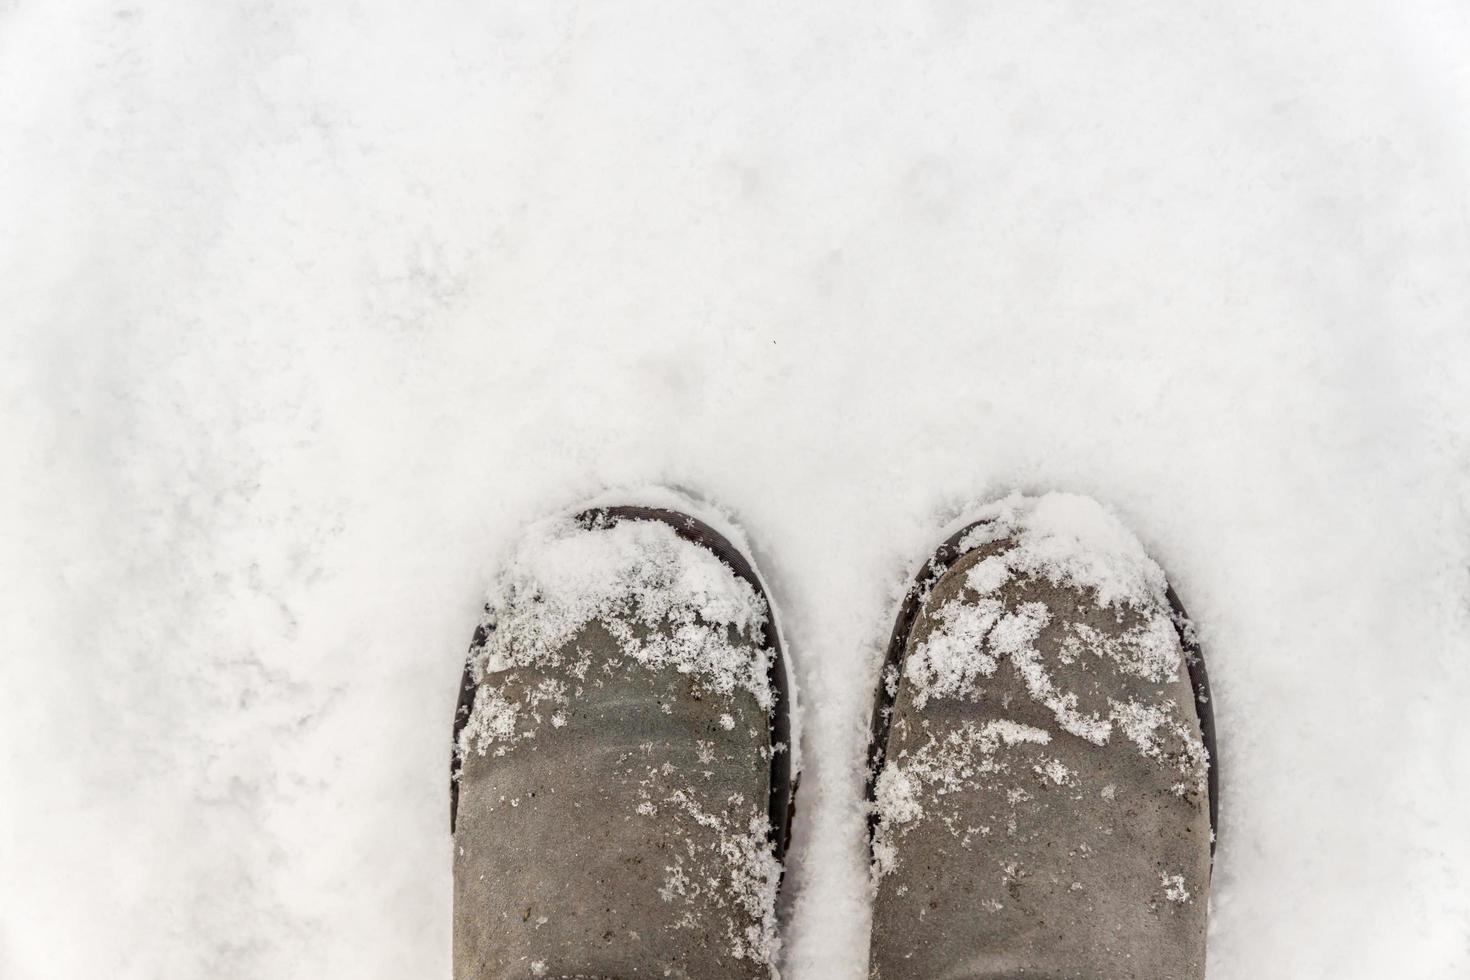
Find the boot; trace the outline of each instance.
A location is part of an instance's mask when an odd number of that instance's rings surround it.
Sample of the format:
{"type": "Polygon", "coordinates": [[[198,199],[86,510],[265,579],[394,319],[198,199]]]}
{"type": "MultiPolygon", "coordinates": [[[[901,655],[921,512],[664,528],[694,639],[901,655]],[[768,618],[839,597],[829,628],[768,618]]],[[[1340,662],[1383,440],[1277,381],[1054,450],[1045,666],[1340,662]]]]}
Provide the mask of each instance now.
{"type": "Polygon", "coordinates": [[[775,909],[789,829],[791,791],[787,670],[768,601],[748,560],[709,526],[673,511],[621,506],[543,522],[531,530],[508,564],[471,646],[456,720],[451,785],[451,824],[454,837],[454,975],[457,980],[520,980],[542,977],[770,978],[778,948],[775,909]]]}
{"type": "Polygon", "coordinates": [[[939,550],[920,576],[896,623],[875,714],[870,788],[875,899],[870,975],[881,980],[1020,977],[1185,980],[1204,976],[1216,778],[1212,721],[1203,661],[1162,572],[1118,521],[1087,498],[1052,493],[1040,498],[1012,496],[990,507],[939,550]]]}

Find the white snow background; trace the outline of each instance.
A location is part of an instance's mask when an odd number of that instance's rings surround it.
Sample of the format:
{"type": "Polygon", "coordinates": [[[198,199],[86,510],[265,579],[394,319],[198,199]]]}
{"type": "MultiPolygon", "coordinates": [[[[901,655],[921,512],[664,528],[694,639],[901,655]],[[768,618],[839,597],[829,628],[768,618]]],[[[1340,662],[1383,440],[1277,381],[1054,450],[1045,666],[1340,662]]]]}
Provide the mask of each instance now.
{"type": "Polygon", "coordinates": [[[1162,562],[1201,627],[1217,697],[1225,792],[1210,947],[1212,979],[1470,976],[1470,663],[1470,9],[1455,0],[817,3],[568,3],[0,0],[0,975],[7,979],[448,977],[451,877],[446,777],[456,683],[485,586],[521,524],[612,485],[674,483],[723,503],[748,531],[781,611],[805,696],[805,759],[783,972],[796,980],[862,977],[867,953],[859,763],[875,669],[898,590],[966,505],[1012,489],[1087,492],[1112,507],[1162,562]]]}

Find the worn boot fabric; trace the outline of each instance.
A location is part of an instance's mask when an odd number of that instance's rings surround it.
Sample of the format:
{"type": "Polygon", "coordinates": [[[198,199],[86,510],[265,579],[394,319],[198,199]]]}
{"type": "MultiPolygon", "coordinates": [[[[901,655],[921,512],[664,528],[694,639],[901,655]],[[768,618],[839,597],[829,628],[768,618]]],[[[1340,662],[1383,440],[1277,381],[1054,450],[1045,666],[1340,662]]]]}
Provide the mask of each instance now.
{"type": "Polygon", "coordinates": [[[457,723],[454,798],[454,974],[457,980],[517,980],[539,977],[750,979],[770,977],[778,947],[774,909],[782,873],[771,823],[773,754],[788,751],[772,737],[779,691],[773,690],[774,623],[758,581],[737,574],[709,549],[675,532],[698,524],[686,518],[627,519],[602,512],[557,518],[532,527],[513,554],[491,597],[468,660],[466,700],[457,723]]]}
{"type": "Polygon", "coordinates": [[[995,978],[1130,978],[1172,980],[1203,977],[1211,863],[1210,764],[1191,675],[1190,631],[1170,601],[1163,572],[1119,521],[1088,498],[1053,493],[1037,499],[1013,495],[986,509],[952,549],[954,560],[917,596],[917,613],[883,679],[876,764],[874,861],[875,901],[870,973],[873,978],[936,980],[995,978]]]}

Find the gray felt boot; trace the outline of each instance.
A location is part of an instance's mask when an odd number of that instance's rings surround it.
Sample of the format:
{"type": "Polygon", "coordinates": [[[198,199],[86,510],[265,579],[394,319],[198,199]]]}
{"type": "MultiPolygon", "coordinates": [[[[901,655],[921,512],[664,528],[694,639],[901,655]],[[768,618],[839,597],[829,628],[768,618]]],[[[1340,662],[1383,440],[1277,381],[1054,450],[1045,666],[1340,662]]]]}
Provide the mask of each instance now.
{"type": "Polygon", "coordinates": [[[1202,661],[1161,570],[1117,521],[1088,498],[1052,494],[1039,498],[1007,497],[946,543],[921,575],[895,627],[874,727],[874,873],[876,888],[870,975],[875,978],[1175,978],[1203,978],[1213,834],[1213,727],[1202,661]]]}
{"type": "Polygon", "coordinates": [[[791,813],[788,681],[768,601],[747,559],[707,525],[671,511],[623,507],[542,522],[531,530],[511,560],[472,645],[457,721],[450,811],[454,835],[454,974],[457,980],[589,977],[766,978],[777,953],[775,907],[791,813]]]}

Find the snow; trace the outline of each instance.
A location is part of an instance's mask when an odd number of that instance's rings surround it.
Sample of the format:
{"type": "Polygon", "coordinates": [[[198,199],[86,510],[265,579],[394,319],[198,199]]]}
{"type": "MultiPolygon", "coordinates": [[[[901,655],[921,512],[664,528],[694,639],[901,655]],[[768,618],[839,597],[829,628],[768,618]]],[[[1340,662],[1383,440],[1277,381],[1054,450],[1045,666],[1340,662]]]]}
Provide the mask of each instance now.
{"type": "Polygon", "coordinates": [[[1167,607],[1165,574],[1118,518],[1095,500],[1076,494],[1053,491],[1034,497],[1015,492],[976,511],[975,520],[985,522],[964,536],[959,546],[966,551],[989,542],[1011,541],[1005,551],[978,564],[967,575],[966,584],[982,596],[995,591],[1016,575],[1043,578],[1055,585],[1063,584],[1089,590],[1099,604],[1107,608],[1122,604],[1149,613],[1167,607]]]}
{"type": "MultiPolygon", "coordinates": [[[[887,826],[908,824],[924,816],[924,799],[941,797],[962,788],[971,780],[1002,771],[1005,764],[989,758],[1001,747],[1025,743],[1050,744],[1050,732],[1005,719],[991,719],[979,725],[967,723],[947,733],[942,741],[933,736],[923,747],[905,758],[892,760],[881,771],[875,790],[876,805],[887,826]]],[[[881,853],[887,842],[880,836],[874,850],[881,853]]],[[[879,872],[886,870],[884,861],[878,861],[879,872]]],[[[1059,760],[1051,761],[1060,767],[1059,760]]]]}
{"type": "Polygon", "coordinates": [[[782,868],[770,849],[770,822],[763,812],[750,817],[744,827],[739,826],[740,815],[747,802],[738,796],[728,799],[726,811],[717,814],[704,812],[688,794],[676,790],[669,799],[707,833],[700,835],[691,830],[684,836],[692,863],[707,870],[704,880],[692,883],[683,873],[683,855],[673,854],[674,865],[665,871],[671,873],[661,893],[666,901],[688,894],[703,909],[740,909],[751,923],[737,933],[732,916],[725,915],[725,947],[731,956],[769,965],[782,944],[775,912],[782,868]]]}
{"type": "Polygon", "coordinates": [[[1212,979],[1470,975],[1470,767],[1462,732],[1470,684],[1470,132],[1470,14],[1447,0],[1376,3],[893,4],[533,3],[9,2],[0,17],[0,618],[0,974],[10,979],[449,976],[448,738],[462,660],[488,586],[526,524],[613,487],[678,484],[733,511],[763,572],[802,687],[805,761],[784,921],[786,978],[862,978],[867,924],[861,741],[896,600],[924,557],[976,507],[1021,492],[1069,491],[1105,502],[1166,572],[1194,618],[1211,667],[1224,785],[1209,942],[1212,979]]]}
{"type": "MultiPolygon", "coordinates": [[[[942,739],[934,734],[919,748],[887,759],[874,788],[874,807],[880,818],[873,837],[870,876],[875,888],[879,880],[899,867],[901,840],[917,822],[927,817],[940,815],[952,834],[968,848],[977,830],[983,838],[991,834],[989,826],[972,827],[966,822],[973,814],[959,810],[947,796],[981,782],[998,779],[1012,770],[1003,748],[1025,743],[1050,744],[1052,733],[1006,719],[992,719],[978,725],[969,721],[946,732],[942,739]]],[[[1029,797],[1024,790],[1013,788],[1007,795],[1012,806],[1029,797]]],[[[1066,771],[1059,759],[1049,761],[1066,771]]]]}
{"type": "Polygon", "coordinates": [[[932,695],[968,697],[975,691],[978,681],[995,673],[999,662],[994,649],[983,642],[999,627],[999,621],[1005,613],[1001,603],[996,599],[981,598],[974,602],[951,602],[937,609],[934,614],[939,624],[905,661],[904,670],[912,685],[915,704],[922,709],[932,695]]]}
{"type": "Polygon", "coordinates": [[[1165,896],[1168,901],[1182,904],[1190,901],[1191,896],[1185,885],[1184,876],[1177,874],[1164,874],[1160,876],[1161,884],[1165,890],[1165,896]]]}

